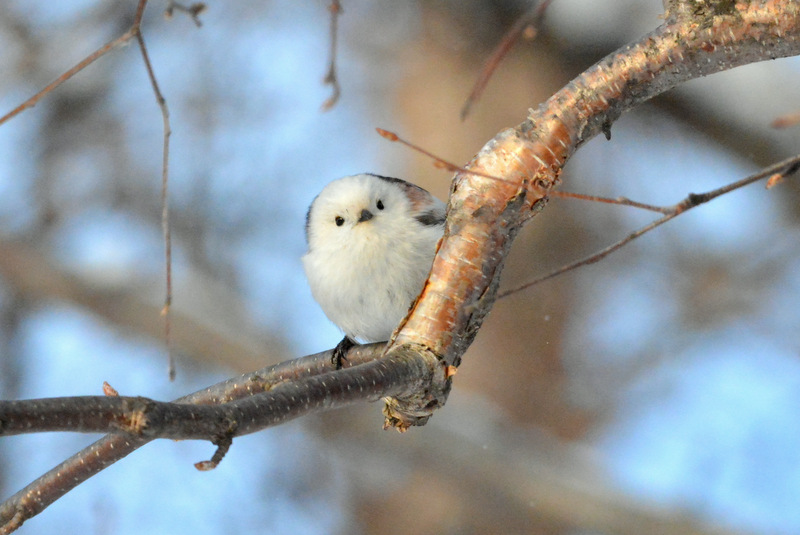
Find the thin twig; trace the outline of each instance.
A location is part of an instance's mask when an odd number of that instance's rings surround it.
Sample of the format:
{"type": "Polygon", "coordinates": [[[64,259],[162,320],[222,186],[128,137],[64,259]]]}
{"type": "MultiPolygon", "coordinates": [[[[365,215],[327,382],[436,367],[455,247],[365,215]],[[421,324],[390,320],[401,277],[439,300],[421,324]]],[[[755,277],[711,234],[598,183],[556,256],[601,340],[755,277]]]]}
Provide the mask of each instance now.
{"type": "Polygon", "coordinates": [[[532,6],[522,14],[504,36],[484,65],[475,83],[460,112],[460,117],[463,122],[469,114],[472,106],[479,99],[493,74],[502,60],[515,44],[521,35],[525,34],[529,40],[535,39],[544,14],[551,0],[544,0],[540,2],[534,2],[532,6]]]}
{"type": "Polygon", "coordinates": [[[505,179],[480,172],[470,170],[448,161],[413,143],[399,136],[395,133],[381,128],[376,128],[377,133],[387,140],[400,143],[434,160],[434,166],[438,168],[444,169],[449,172],[460,172],[474,175],[501,182],[510,183],[505,179]]]}
{"type": "Polygon", "coordinates": [[[632,233],[615,243],[590,256],[559,268],[553,271],[517,287],[499,293],[497,298],[501,299],[567,272],[577,268],[595,263],[621,248],[637,238],[656,228],[693,208],[723,195],[767,177],[772,181],[776,176],[787,177],[797,172],[800,168],[800,155],[779,162],[757,173],[725,186],[702,194],[690,194],[682,201],[670,207],[666,207],[660,210],[665,216],[632,233]]]}
{"type": "MultiPolygon", "coordinates": [[[[395,133],[381,128],[375,128],[379,135],[392,142],[398,142],[434,160],[434,166],[454,173],[457,172],[471,174],[498,181],[509,183],[505,179],[485,173],[473,171],[446,160],[419,146],[409,141],[402,138],[395,133]]],[[[610,204],[624,205],[660,213],[666,213],[670,209],[634,201],[621,196],[615,199],[576,193],[551,190],[548,195],[552,197],[565,198],[572,198],[610,204]]]]}
{"type": "Polygon", "coordinates": [[[562,198],[570,198],[617,205],[628,206],[658,213],[667,214],[672,209],[669,207],[663,207],[634,201],[625,197],[610,198],[570,192],[551,190],[548,196],[562,198]]]}
{"type": "Polygon", "coordinates": [[[143,36],[139,28],[136,35],[141,53],[154,94],[162,116],[163,124],[162,167],[162,187],[161,192],[162,212],[161,221],[164,240],[165,256],[166,295],[162,314],[165,319],[165,343],[167,347],[168,359],[168,375],[171,382],[175,379],[176,371],[174,357],[171,347],[171,314],[172,290],[172,268],[171,233],[169,218],[168,187],[169,169],[169,142],[171,134],[171,128],[167,103],[160,90],[147,50],[143,36]]]}
{"type": "Polygon", "coordinates": [[[332,0],[328,8],[330,13],[330,38],[329,61],[328,70],[323,80],[324,84],[332,86],[332,95],[321,105],[321,111],[325,112],[333,108],[340,98],[341,89],[338,81],[336,69],[337,42],[338,26],[338,19],[342,12],[342,8],[339,0],[332,0]]]}
{"type": "MultiPolygon", "coordinates": [[[[168,371],[170,380],[174,380],[175,374],[174,360],[170,349],[170,308],[172,296],[171,257],[171,242],[167,196],[169,151],[169,139],[171,132],[168,109],[160,90],[148,56],[144,40],[141,31],[141,23],[147,0],[139,0],[133,22],[130,29],[117,38],[101,47],[64,73],[51,83],[24,102],[0,118],[0,126],[25,110],[34,107],[42,98],[64,82],[110,51],[124,44],[136,36],[156,99],[162,114],[164,125],[164,132],[162,166],[162,225],[165,242],[166,272],[166,295],[164,308],[162,313],[165,317],[165,337],[169,355],[168,371]]],[[[205,9],[203,4],[197,3],[190,6],[197,15],[205,9]]],[[[183,7],[174,4],[175,8],[183,7]]]]}
{"type": "Polygon", "coordinates": [[[61,75],[55,80],[21,104],[0,118],[0,126],[17,115],[29,108],[33,107],[46,95],[89,65],[112,50],[121,46],[131,39],[138,33],[141,20],[141,15],[148,0],[140,0],[135,19],[133,24],[129,30],[117,38],[101,47],[61,75]]]}

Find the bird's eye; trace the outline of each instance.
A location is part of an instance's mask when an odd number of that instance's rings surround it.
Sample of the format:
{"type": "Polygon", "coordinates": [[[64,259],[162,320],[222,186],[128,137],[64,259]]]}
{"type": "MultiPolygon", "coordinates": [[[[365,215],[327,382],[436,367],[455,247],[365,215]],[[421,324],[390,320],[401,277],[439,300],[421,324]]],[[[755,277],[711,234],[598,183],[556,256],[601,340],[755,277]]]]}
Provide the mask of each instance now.
{"type": "Polygon", "coordinates": [[[382,201],[382,200],[379,199],[376,204],[378,210],[382,210],[384,209],[384,205],[382,201]]]}
{"type": "Polygon", "coordinates": [[[336,216],[334,220],[336,225],[338,226],[342,226],[344,223],[344,218],[340,216],[336,216]]]}

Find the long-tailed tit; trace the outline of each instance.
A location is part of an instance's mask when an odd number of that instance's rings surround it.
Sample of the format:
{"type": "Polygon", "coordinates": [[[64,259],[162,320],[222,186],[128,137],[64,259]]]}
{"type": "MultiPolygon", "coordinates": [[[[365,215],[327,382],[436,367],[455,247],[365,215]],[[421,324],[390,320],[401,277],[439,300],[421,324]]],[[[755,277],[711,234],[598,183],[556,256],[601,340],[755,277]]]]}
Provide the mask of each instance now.
{"type": "Polygon", "coordinates": [[[437,244],[443,233],[445,217],[445,205],[424,189],[399,179],[370,174],[361,174],[338,179],[328,184],[313,201],[307,214],[306,231],[308,250],[302,260],[313,296],[329,319],[345,332],[345,338],[337,345],[332,359],[339,369],[343,357],[356,341],[373,342],[388,340],[394,330],[407,313],[412,302],[418,296],[429,273],[437,244]]]}

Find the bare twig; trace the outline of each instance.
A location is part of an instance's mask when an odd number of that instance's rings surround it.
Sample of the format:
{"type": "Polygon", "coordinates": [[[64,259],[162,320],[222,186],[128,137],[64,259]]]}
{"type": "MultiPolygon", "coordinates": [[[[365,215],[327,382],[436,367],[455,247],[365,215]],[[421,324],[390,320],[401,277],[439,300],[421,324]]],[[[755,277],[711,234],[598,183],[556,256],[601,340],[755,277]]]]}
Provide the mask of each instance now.
{"type": "MultiPolygon", "coordinates": [[[[519,286],[499,293],[497,297],[499,299],[512,295],[540,283],[580,267],[596,263],[641,236],[695,207],[735,190],[763,179],[769,177],[769,183],[775,183],[779,180],[794,174],[800,169],[800,156],[795,156],[777,163],[761,171],[726,186],[700,194],[690,194],[682,201],[670,207],[654,208],[665,216],[628,235],[624,238],[594,254],[585,258],[561,267],[551,272],[519,286]]],[[[633,206],[636,204],[622,203],[633,206]]]]}
{"type": "Polygon", "coordinates": [[[472,107],[480,97],[496,69],[502,60],[522,35],[531,40],[536,37],[545,11],[552,0],[544,0],[538,1],[534,0],[533,5],[521,15],[503,37],[489,58],[485,63],[475,83],[460,112],[460,117],[462,121],[466,119],[470,112],[472,107]]]}
{"type": "MultiPolygon", "coordinates": [[[[502,182],[509,182],[503,178],[465,168],[442,158],[416,144],[409,141],[390,131],[380,128],[375,128],[379,135],[392,142],[398,142],[434,160],[434,166],[452,172],[458,172],[466,174],[471,174],[502,182]]],[[[634,207],[663,214],[667,213],[671,209],[634,201],[624,197],[610,198],[555,190],[551,190],[548,194],[550,197],[569,198],[634,207]]]]}
{"type": "Polygon", "coordinates": [[[409,141],[401,137],[395,133],[381,128],[376,128],[377,133],[384,138],[390,141],[399,143],[410,148],[415,151],[424,155],[430,158],[434,161],[434,167],[440,168],[450,172],[460,172],[472,174],[492,180],[503,182],[509,182],[502,178],[477,171],[470,170],[442,158],[425,149],[420,146],[409,141]]]}
{"type": "Polygon", "coordinates": [[[330,13],[330,35],[329,62],[328,69],[322,83],[332,86],[332,95],[321,105],[321,111],[325,112],[333,108],[340,98],[341,89],[338,81],[336,67],[337,44],[338,24],[338,19],[342,12],[342,8],[339,0],[332,0],[328,8],[330,13]]]}
{"type": "Polygon", "coordinates": [[[549,192],[549,196],[553,197],[577,199],[608,204],[612,204],[632,207],[664,214],[668,213],[671,208],[667,207],[662,207],[634,201],[625,197],[610,198],[598,196],[568,192],[553,190],[549,192]]]}
{"type": "Polygon", "coordinates": [[[147,0],[139,0],[134,21],[130,29],[117,38],[104,45],[69,69],[48,85],[21,104],[0,118],[0,126],[9,120],[27,109],[33,107],[46,95],[99,58],[105,55],[112,50],[117,48],[123,45],[136,36],[139,32],[142,16],[147,0]]]}
{"type": "Polygon", "coordinates": [[[171,128],[167,103],[161,92],[149,57],[144,39],[141,31],[137,31],[136,35],[144,64],[158,105],[162,116],[163,126],[162,159],[162,184],[161,193],[162,211],[161,222],[164,241],[165,263],[165,277],[166,281],[165,300],[162,314],[165,318],[164,333],[168,356],[168,376],[171,381],[175,380],[176,372],[173,352],[171,346],[171,319],[172,285],[172,258],[171,233],[169,219],[168,187],[169,169],[169,142],[171,134],[171,128]]]}
{"type": "MultiPolygon", "coordinates": [[[[57,78],[57,79],[7,114],[0,118],[0,126],[25,110],[33,107],[45,96],[64,82],[104,55],[135,37],[139,44],[140,49],[157,102],[161,111],[164,125],[162,168],[162,225],[165,243],[166,281],[166,294],[164,307],[162,313],[165,317],[165,338],[168,349],[168,375],[172,381],[175,377],[175,368],[173,356],[170,350],[170,308],[172,297],[171,255],[171,243],[167,197],[168,183],[169,139],[171,132],[167,104],[161,93],[148,56],[144,40],[141,31],[141,22],[148,0],[139,0],[133,24],[129,30],[116,39],[104,45],[57,78]]],[[[201,4],[193,4],[192,9],[198,14],[202,12],[205,7],[201,4]]],[[[175,4],[170,7],[178,9],[182,7],[175,4]]]]}

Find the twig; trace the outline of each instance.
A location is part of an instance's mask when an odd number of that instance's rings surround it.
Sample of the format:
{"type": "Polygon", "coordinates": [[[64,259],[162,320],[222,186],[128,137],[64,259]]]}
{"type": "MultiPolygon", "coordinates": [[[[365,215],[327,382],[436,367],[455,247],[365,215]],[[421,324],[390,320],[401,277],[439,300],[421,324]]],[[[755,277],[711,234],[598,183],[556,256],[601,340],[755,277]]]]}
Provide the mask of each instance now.
{"type": "Polygon", "coordinates": [[[543,0],[539,2],[534,1],[533,5],[517,19],[513,26],[509,29],[486,62],[460,112],[460,117],[463,122],[469,114],[472,106],[480,97],[494,72],[502,60],[518,40],[523,33],[527,39],[531,40],[536,37],[545,11],[552,0],[543,0]]]}
{"type": "Polygon", "coordinates": [[[138,35],[144,9],[148,0],[139,0],[134,21],[130,29],[117,38],[101,47],[61,75],[55,80],[21,104],[0,118],[0,126],[17,115],[29,108],[33,107],[46,95],[89,65],[112,50],[119,47],[138,35]]]}
{"type": "Polygon", "coordinates": [[[434,166],[441,169],[444,169],[449,172],[460,172],[474,175],[501,182],[510,182],[505,179],[465,168],[442,158],[419,146],[401,137],[395,133],[381,128],[376,128],[377,133],[387,140],[400,143],[434,160],[434,166]]]}
{"type": "MultiPolygon", "coordinates": [[[[135,37],[138,43],[157,102],[161,111],[164,124],[162,167],[162,226],[165,243],[166,281],[166,294],[164,307],[162,313],[165,317],[165,340],[168,350],[168,373],[171,381],[175,379],[175,368],[173,356],[170,347],[170,309],[172,297],[171,254],[171,242],[167,196],[168,188],[169,140],[171,133],[167,104],[160,91],[147,51],[141,31],[141,23],[147,0],[139,0],[132,27],[118,38],[102,46],[27,100],[0,118],[0,126],[25,110],[33,107],[46,95],[67,80],[104,55],[135,37]]],[[[205,9],[204,3],[196,3],[185,10],[197,15],[205,9]]],[[[173,2],[168,8],[181,9],[185,7],[173,2]]]]}
{"type": "Polygon", "coordinates": [[[168,374],[170,381],[174,381],[176,374],[174,356],[171,347],[171,317],[172,287],[172,272],[171,233],[169,219],[168,187],[169,169],[169,142],[171,134],[171,128],[167,103],[160,90],[147,50],[141,31],[137,31],[136,35],[141,53],[154,94],[162,116],[163,124],[162,165],[162,183],[161,194],[162,210],[161,221],[164,240],[165,256],[166,295],[162,315],[165,319],[165,328],[164,333],[168,356],[168,374]]]}
{"type": "Polygon", "coordinates": [[[595,263],[639,237],[695,207],[735,190],[753,183],[759,180],[769,177],[771,182],[775,182],[777,177],[787,177],[797,172],[800,168],[800,155],[779,162],[761,171],[726,186],[700,194],[690,194],[682,201],[670,207],[666,207],[656,210],[667,215],[632,233],[615,243],[590,256],[559,268],[553,271],[517,287],[498,293],[498,300],[506,297],[567,272],[577,268],[595,263]]]}
{"type": "Polygon", "coordinates": [[[563,191],[551,190],[548,195],[552,197],[565,198],[570,198],[617,205],[628,206],[658,213],[667,214],[672,209],[669,207],[662,207],[634,201],[625,197],[609,198],[563,191]]]}
{"type": "MultiPolygon", "coordinates": [[[[384,129],[375,128],[379,135],[392,142],[398,142],[434,160],[434,167],[445,169],[450,172],[457,172],[479,176],[493,180],[509,183],[508,181],[500,177],[494,176],[484,173],[471,170],[444,159],[421,147],[399,136],[395,133],[384,129]]],[[[552,197],[567,198],[572,198],[597,202],[629,206],[659,213],[667,213],[669,208],[660,207],[631,200],[624,197],[619,197],[615,199],[576,193],[552,190],[547,194],[552,197]]]]}
{"type": "Polygon", "coordinates": [[[341,89],[338,80],[336,70],[337,41],[338,27],[338,19],[342,12],[342,8],[339,0],[332,0],[328,8],[330,13],[330,37],[329,64],[327,72],[323,80],[324,84],[332,86],[332,95],[321,105],[321,111],[326,112],[333,108],[340,98],[341,89]]]}

